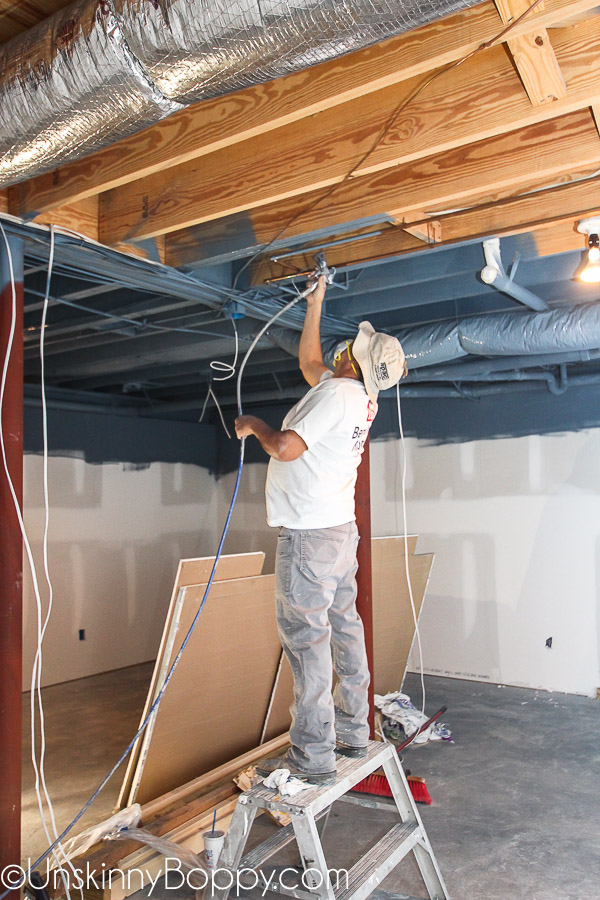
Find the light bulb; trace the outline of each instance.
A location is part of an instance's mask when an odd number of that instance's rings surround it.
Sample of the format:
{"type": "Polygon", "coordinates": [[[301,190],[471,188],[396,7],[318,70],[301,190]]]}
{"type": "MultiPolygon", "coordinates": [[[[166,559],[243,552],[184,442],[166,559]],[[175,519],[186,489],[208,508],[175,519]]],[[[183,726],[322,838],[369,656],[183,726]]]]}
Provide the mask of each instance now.
{"type": "Polygon", "coordinates": [[[591,264],[600,261],[600,247],[596,246],[590,246],[588,254],[588,260],[591,264]]]}
{"type": "Polygon", "coordinates": [[[586,283],[600,283],[600,253],[599,251],[598,256],[595,260],[590,259],[587,264],[581,272],[579,276],[580,280],[586,283]]]}

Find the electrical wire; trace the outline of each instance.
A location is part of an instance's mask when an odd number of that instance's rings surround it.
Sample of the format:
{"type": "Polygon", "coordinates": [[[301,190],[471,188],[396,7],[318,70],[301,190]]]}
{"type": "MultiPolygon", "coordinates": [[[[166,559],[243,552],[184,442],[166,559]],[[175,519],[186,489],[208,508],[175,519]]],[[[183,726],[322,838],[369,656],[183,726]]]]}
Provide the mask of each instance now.
{"type": "Polygon", "coordinates": [[[418,645],[420,674],[422,695],[422,704],[421,715],[425,718],[426,693],[424,679],[424,665],[420,632],[414,599],[409,566],[408,533],[406,503],[407,454],[401,411],[399,381],[396,386],[397,409],[399,429],[402,447],[402,454],[403,460],[401,485],[402,489],[402,501],[403,523],[404,543],[405,571],[412,613],[418,645]]]}
{"type": "MultiPolygon", "coordinates": [[[[53,604],[53,587],[49,570],[48,546],[50,508],[49,503],[48,454],[48,430],[45,373],[45,348],[44,343],[54,256],[54,228],[50,224],[50,249],[45,292],[40,331],[39,347],[41,383],[43,448],[43,473],[44,525],[42,548],[44,573],[48,590],[48,604],[43,625],[40,630],[40,618],[38,614],[38,642],[32,671],[31,688],[31,753],[35,776],[35,789],[41,818],[47,840],[52,840],[47,827],[43,811],[43,804],[39,789],[41,784],[49,815],[54,839],[58,836],[54,810],[47,786],[45,774],[45,761],[46,743],[45,718],[41,688],[42,660],[42,648],[45,635],[51,615],[53,604]],[[35,716],[36,696],[39,717],[40,739],[39,763],[36,763],[35,747],[35,716]]],[[[72,900],[65,874],[61,868],[60,872],[68,900],[72,900]]],[[[60,843],[58,846],[67,864],[75,871],[60,843]]],[[[81,887],[80,893],[83,899],[83,892],[81,887]]],[[[58,863],[57,855],[54,860],[58,863]]]]}
{"type": "Polygon", "coordinates": [[[235,289],[241,275],[258,257],[266,253],[276,242],[280,240],[293,224],[309,210],[321,205],[337,190],[343,187],[374,152],[393,127],[401,113],[431,84],[443,75],[460,66],[479,53],[491,47],[511,31],[527,16],[532,13],[544,0],[536,0],[525,11],[489,40],[483,43],[462,57],[439,69],[425,79],[410,93],[398,103],[386,123],[382,126],[375,139],[367,150],[352,166],[340,181],[328,187],[321,196],[311,200],[307,205],[294,214],[266,245],[261,246],[241,267],[234,278],[232,287],[235,289]]]}
{"type": "MultiPolygon", "coordinates": [[[[212,568],[202,600],[177,654],[148,713],[140,725],[136,733],[119,758],[78,813],[44,852],[29,867],[24,874],[25,879],[60,846],[62,842],[94,802],[131,751],[151,720],[155,716],[160,703],[195,629],[206,602],[213,583],[217,565],[219,561],[239,491],[244,458],[245,438],[240,439],[240,454],[234,490],[212,568]]],[[[256,345],[262,336],[275,321],[315,288],[312,284],[306,291],[295,297],[278,311],[257,334],[245,355],[238,373],[237,390],[238,414],[242,416],[241,389],[242,376],[247,362],[256,345]]],[[[2,404],[6,376],[7,362],[5,362],[0,393],[0,411],[2,404]]],[[[8,474],[4,448],[3,436],[0,428],[0,435],[2,439],[2,452],[6,470],[8,474]]],[[[11,347],[14,336],[15,322],[13,320],[10,342],[11,347]]],[[[4,900],[12,888],[0,894],[0,900],[4,900]]],[[[24,541],[26,536],[23,529],[24,541]]]]}
{"type": "MultiPolygon", "coordinates": [[[[11,322],[0,384],[0,447],[4,470],[20,530],[32,580],[37,612],[37,642],[36,661],[41,659],[41,647],[43,636],[48,618],[42,627],[42,603],[38,576],[30,541],[25,526],[21,508],[9,469],[4,438],[4,430],[1,426],[2,413],[9,365],[13,349],[17,317],[16,286],[11,248],[5,231],[0,221],[0,229],[5,245],[11,284],[11,301],[12,307],[11,322]]],[[[41,703],[40,676],[34,661],[31,683],[31,710],[32,748],[31,755],[35,778],[35,788],[41,820],[47,840],[52,841],[46,822],[41,794],[39,789],[42,782],[53,826],[55,827],[52,805],[46,788],[42,752],[41,777],[35,753],[35,702],[38,697],[40,713],[40,728],[42,735],[42,746],[45,752],[43,707],[41,703]]],[[[51,849],[57,868],[62,869],[55,849],[59,847],[66,859],[60,840],[55,839],[51,849]]],[[[61,878],[65,879],[61,869],[61,878]]],[[[68,887],[65,882],[65,886],[68,894],[68,887]]],[[[6,891],[4,896],[11,891],[6,891]]]]}

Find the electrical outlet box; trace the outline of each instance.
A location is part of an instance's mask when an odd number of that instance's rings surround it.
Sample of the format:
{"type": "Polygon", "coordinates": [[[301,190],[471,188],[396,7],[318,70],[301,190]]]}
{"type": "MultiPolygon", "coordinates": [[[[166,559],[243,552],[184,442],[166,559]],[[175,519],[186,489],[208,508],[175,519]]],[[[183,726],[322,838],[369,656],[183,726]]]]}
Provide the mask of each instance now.
{"type": "Polygon", "coordinates": [[[86,629],[79,629],[79,633],[78,631],[80,641],[84,641],[86,639],[85,630],[86,629]]]}

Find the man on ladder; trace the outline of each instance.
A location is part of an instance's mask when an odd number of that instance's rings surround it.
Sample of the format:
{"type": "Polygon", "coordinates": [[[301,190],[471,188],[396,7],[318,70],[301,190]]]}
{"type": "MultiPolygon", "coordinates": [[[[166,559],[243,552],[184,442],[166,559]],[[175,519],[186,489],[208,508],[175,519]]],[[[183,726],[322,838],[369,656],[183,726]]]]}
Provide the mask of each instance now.
{"type": "Polygon", "coordinates": [[[364,757],[369,737],[368,694],[369,676],[362,623],[356,611],[356,554],[358,535],[355,521],[354,494],[357,470],[377,405],[378,391],[394,387],[407,371],[404,353],[398,339],[375,331],[368,322],[361,322],[355,340],[343,342],[335,358],[333,373],[324,365],[320,337],[320,318],[327,284],[322,275],[307,298],[307,308],[299,350],[300,370],[311,388],[286,416],[279,431],[255,416],[241,416],[235,421],[238,438],[254,435],[270,457],[266,489],[268,525],[279,528],[275,571],[277,620],[281,642],[294,674],[294,702],[290,732],[291,747],[286,756],[258,764],[257,770],[262,776],[278,768],[287,767],[293,775],[313,784],[334,784],[336,777],[336,753],[353,758],[364,757]],[[339,681],[332,696],[332,660],[339,681]]]}

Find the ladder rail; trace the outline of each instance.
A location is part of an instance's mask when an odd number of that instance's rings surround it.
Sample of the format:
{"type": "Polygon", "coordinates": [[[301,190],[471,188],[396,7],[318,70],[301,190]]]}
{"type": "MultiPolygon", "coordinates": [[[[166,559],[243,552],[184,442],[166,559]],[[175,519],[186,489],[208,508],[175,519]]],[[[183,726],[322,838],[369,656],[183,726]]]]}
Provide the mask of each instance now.
{"type": "MultiPolygon", "coordinates": [[[[401,860],[413,853],[430,900],[449,900],[448,892],[394,746],[370,741],[365,759],[341,759],[338,764],[338,780],[331,786],[311,786],[294,797],[284,798],[259,785],[240,795],[217,867],[239,876],[241,861],[243,869],[250,863],[257,868],[295,838],[301,861],[301,883],[296,886],[269,882],[269,890],[301,900],[365,900],[401,860]],[[357,783],[382,766],[391,789],[393,801],[389,808],[396,810],[402,822],[395,825],[346,872],[347,884],[341,890],[337,883],[334,888],[322,845],[322,833],[332,804],[350,791],[357,783]],[[257,812],[270,809],[286,812],[291,816],[291,825],[266,840],[243,857],[248,836],[257,812]]],[[[230,888],[217,888],[212,894],[205,892],[206,900],[227,900],[230,888]]],[[[331,869],[339,875],[340,869],[331,869]]]]}

